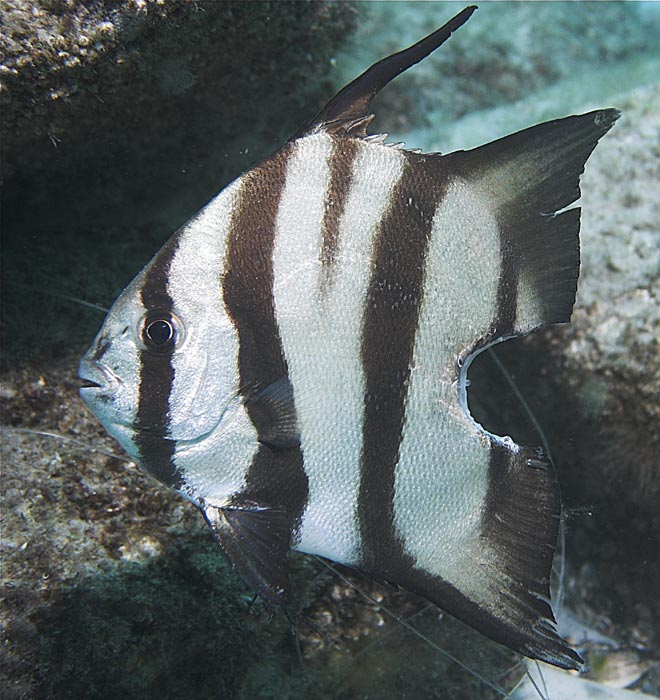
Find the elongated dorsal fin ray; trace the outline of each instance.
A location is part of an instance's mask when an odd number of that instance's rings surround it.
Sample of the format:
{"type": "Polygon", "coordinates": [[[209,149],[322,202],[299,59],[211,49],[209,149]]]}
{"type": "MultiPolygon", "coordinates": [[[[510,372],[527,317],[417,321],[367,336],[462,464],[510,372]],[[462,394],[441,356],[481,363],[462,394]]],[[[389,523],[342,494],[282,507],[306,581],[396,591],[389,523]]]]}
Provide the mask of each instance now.
{"type": "Polygon", "coordinates": [[[321,131],[358,137],[365,137],[367,128],[374,116],[368,113],[371,102],[388,83],[400,74],[426,57],[445,42],[453,32],[463,25],[477,8],[474,4],[464,9],[443,26],[408,48],[384,58],[373,65],[339,92],[317,113],[313,119],[296,133],[292,140],[321,131]]]}

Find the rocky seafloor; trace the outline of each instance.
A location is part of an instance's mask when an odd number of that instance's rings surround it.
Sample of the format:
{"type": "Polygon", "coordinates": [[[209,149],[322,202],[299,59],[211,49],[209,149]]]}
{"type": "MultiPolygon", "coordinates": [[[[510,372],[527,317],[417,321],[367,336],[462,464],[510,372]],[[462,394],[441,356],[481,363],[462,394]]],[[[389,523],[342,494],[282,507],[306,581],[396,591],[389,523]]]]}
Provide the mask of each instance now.
{"type": "MultiPolygon", "coordinates": [[[[224,562],[196,509],[130,464],[77,399],[76,360],[104,315],[56,294],[107,304],[166,236],[208,193],[212,163],[198,154],[205,137],[178,145],[181,168],[191,165],[195,177],[173,183],[165,176],[146,182],[137,165],[125,180],[108,147],[90,142],[63,155],[65,189],[44,149],[44,108],[37,105],[25,116],[37,136],[26,140],[25,129],[3,132],[3,150],[16,154],[2,198],[10,228],[3,232],[3,293],[11,308],[3,309],[5,342],[0,398],[2,411],[2,698],[296,698],[490,698],[519,682],[523,671],[516,657],[415,598],[326,567],[309,557],[292,556],[292,577],[296,590],[289,618],[255,600],[224,562]],[[392,619],[388,611],[407,621],[424,639],[392,619]],[[111,190],[106,211],[99,190],[110,183],[111,190]],[[184,188],[183,202],[159,208],[184,188]],[[477,675],[446,658],[449,651],[477,675]],[[52,221],[47,218],[49,199],[56,202],[52,221]],[[141,182],[147,191],[144,199],[134,194],[141,182]]],[[[654,53],[660,18],[647,4],[609,3],[596,11],[587,4],[499,4],[484,6],[436,57],[421,64],[384,94],[375,128],[394,131],[412,147],[445,151],[472,146],[548,118],[613,105],[624,114],[591,157],[583,179],[580,286],[572,323],[499,348],[497,352],[546,434],[560,475],[565,503],[565,559],[556,572],[563,585],[559,625],[590,663],[583,697],[633,698],[635,694],[660,695],[660,291],[660,57],[654,53]]],[[[109,65],[89,63],[117,87],[116,102],[108,98],[104,118],[114,122],[121,154],[159,164],[159,150],[145,121],[131,132],[132,120],[171,105],[170,74],[180,83],[187,19],[193,3],[109,2],[113,12],[137,13],[138,22],[112,25],[133,33],[100,51],[109,65]],[[136,96],[125,85],[150,72],[139,65],[143,51],[163,81],[145,80],[153,107],[129,108],[136,96]]],[[[320,36],[325,26],[335,28],[318,64],[304,56],[327,84],[330,55],[338,82],[382,55],[418,38],[459,9],[442,3],[368,4],[346,18],[320,13],[314,22],[287,24],[274,3],[262,3],[262,26],[320,36]]],[[[538,434],[492,358],[486,354],[474,363],[471,406],[487,428],[538,444],[538,434]]],[[[56,116],[57,139],[98,134],[86,121],[84,94],[91,82],[58,65],[59,76],[84,103],[56,116]]],[[[91,19],[75,16],[76,2],[6,3],[3,8],[55,14],[64,40],[91,19]]],[[[181,85],[182,120],[199,123],[210,99],[192,78],[181,85]]],[[[269,74],[276,48],[257,42],[264,86],[289,74],[286,55],[269,74]]],[[[199,45],[193,65],[219,70],[206,56],[211,47],[194,34],[204,23],[193,13],[189,41],[199,45]]],[[[236,144],[246,132],[235,104],[223,115],[223,103],[215,123],[226,122],[236,144]]],[[[294,130],[304,118],[288,104],[276,114],[294,130]]],[[[222,172],[239,172],[249,158],[237,148],[222,172]]],[[[578,697],[578,690],[554,690],[548,673],[549,698],[578,697]]],[[[212,11],[227,15],[238,3],[215,3],[212,11]]],[[[161,145],[172,158],[171,133],[161,145]]],[[[259,147],[269,149],[268,126],[259,147]]]]}

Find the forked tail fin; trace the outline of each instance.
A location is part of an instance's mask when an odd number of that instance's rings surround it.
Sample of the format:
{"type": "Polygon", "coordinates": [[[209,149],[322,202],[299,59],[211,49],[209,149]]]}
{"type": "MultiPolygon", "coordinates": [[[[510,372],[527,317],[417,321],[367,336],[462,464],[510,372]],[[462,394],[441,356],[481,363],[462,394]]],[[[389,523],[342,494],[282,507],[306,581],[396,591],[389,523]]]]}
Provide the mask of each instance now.
{"type": "Polygon", "coordinates": [[[579,267],[579,248],[580,208],[565,209],[580,197],[579,180],[587,160],[599,140],[612,126],[621,114],[615,109],[605,109],[547,122],[521,131],[470,151],[460,151],[446,156],[446,162],[452,172],[475,187],[495,211],[501,233],[502,281],[499,292],[499,318],[491,337],[524,334],[543,325],[568,321],[574,304],[579,267]]]}

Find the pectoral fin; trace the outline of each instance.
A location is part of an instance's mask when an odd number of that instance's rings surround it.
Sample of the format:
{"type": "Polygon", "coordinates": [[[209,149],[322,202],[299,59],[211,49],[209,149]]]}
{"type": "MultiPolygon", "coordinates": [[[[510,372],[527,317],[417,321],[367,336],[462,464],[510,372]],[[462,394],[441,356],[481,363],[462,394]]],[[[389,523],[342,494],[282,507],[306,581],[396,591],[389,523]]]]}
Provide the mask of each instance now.
{"type": "Polygon", "coordinates": [[[246,403],[253,421],[258,426],[259,442],[274,449],[289,449],[299,447],[300,439],[292,386],[287,376],[283,376],[247,399],[246,403]]]}

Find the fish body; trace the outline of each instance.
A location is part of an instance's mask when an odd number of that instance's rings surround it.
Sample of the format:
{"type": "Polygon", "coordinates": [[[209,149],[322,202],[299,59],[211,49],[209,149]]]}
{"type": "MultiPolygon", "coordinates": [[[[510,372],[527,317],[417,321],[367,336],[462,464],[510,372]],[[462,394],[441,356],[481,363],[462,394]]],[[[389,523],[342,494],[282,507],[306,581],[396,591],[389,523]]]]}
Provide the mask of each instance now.
{"type": "Polygon", "coordinates": [[[560,515],[560,497],[554,469],[544,452],[489,433],[467,411],[467,369],[474,356],[490,345],[552,323],[569,321],[575,296],[579,263],[579,209],[565,209],[579,197],[579,178],[589,154],[618,117],[616,110],[602,110],[541,124],[470,151],[442,155],[411,152],[367,135],[370,101],[387,82],[439,46],[474,11],[470,8],[417,44],[376,64],[344,89],[279,151],[239,177],[176,233],[116,301],[80,368],[83,399],[136,462],[199,506],[224,553],[247,584],[272,603],[284,604],[288,591],[287,556],[289,549],[320,555],[422,595],[494,639],[529,656],[573,669],[582,661],[557,633],[549,599],[549,577],[560,515]]]}

